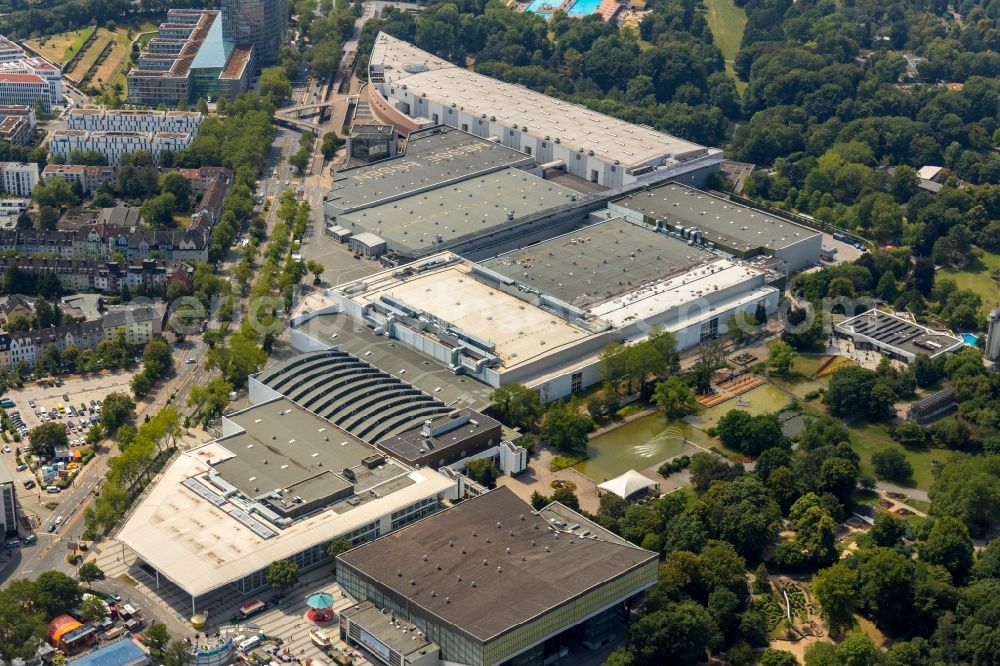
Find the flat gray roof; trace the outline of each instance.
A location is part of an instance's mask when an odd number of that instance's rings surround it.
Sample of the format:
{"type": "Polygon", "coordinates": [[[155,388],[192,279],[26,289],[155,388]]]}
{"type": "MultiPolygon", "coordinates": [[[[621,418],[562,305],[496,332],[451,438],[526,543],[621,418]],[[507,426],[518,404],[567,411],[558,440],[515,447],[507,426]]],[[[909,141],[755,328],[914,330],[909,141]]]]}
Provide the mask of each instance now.
{"type": "Polygon", "coordinates": [[[583,309],[635,290],[644,284],[688,272],[699,266],[717,259],[716,255],[617,217],[478,263],[492,270],[583,309]]]}
{"type": "MultiPolygon", "coordinates": [[[[658,560],[658,554],[606,538],[599,531],[596,538],[582,538],[555,528],[508,488],[504,485],[340,555],[338,559],[409,605],[416,606],[484,643],[635,569],[658,560]]],[[[615,590],[608,596],[608,603],[639,591],[648,585],[637,583],[635,588],[615,590]]],[[[593,524],[580,514],[565,509],[579,527],[577,535],[593,524]]],[[[562,621],[572,624],[579,620],[570,611],[562,621]]]]}
{"type": "Polygon", "coordinates": [[[341,615],[362,627],[387,647],[406,658],[406,663],[415,663],[423,656],[439,650],[438,646],[423,635],[416,626],[399,618],[394,618],[388,613],[383,613],[369,601],[365,601],[341,611],[341,615]]]}
{"type": "MultiPolygon", "coordinates": [[[[417,427],[378,442],[378,446],[407,462],[416,461],[432,451],[449,450],[453,447],[458,448],[461,444],[486,431],[497,429],[499,434],[499,422],[483,414],[464,409],[456,413],[446,414],[430,420],[432,427],[436,427],[456,417],[466,417],[470,420],[437,436],[427,436],[423,434],[423,425],[417,427]]],[[[500,444],[498,438],[495,444],[500,444]]]]}
{"type": "Polygon", "coordinates": [[[649,222],[664,219],[673,231],[676,226],[693,227],[702,232],[705,241],[742,251],[758,248],[782,249],[819,233],[772,214],[751,208],[675,182],[670,182],[650,189],[634,193],[612,202],[609,207],[627,209],[641,215],[649,222]]]}
{"type": "Polygon", "coordinates": [[[962,340],[953,336],[937,332],[920,325],[881,311],[874,309],[843,321],[836,326],[840,330],[867,337],[912,355],[925,354],[931,357],[954,350],[964,344],[962,340]]]}
{"type": "Polygon", "coordinates": [[[391,244],[416,252],[432,251],[440,236],[440,242],[446,244],[468,237],[485,235],[525,217],[551,211],[570,204],[583,195],[519,169],[506,168],[499,171],[475,177],[391,202],[338,216],[337,223],[353,230],[361,229],[374,233],[391,244]]]}
{"type": "Polygon", "coordinates": [[[345,468],[359,466],[363,458],[378,454],[376,450],[330,423],[302,409],[286,398],[254,406],[225,418],[244,428],[245,432],[219,440],[234,456],[218,463],[215,467],[224,479],[250,497],[255,497],[277,489],[294,489],[294,493],[307,501],[351,486],[339,473],[345,468]]]}
{"type": "Polygon", "coordinates": [[[506,126],[517,125],[526,128],[535,136],[552,138],[573,150],[583,149],[606,161],[619,160],[625,168],[647,164],[666,157],[669,162],[680,162],[702,154],[721,153],[720,149],[709,149],[692,142],[591,110],[583,106],[549,96],[525,87],[485,76],[465,67],[460,67],[385,33],[378,33],[370,56],[369,73],[381,76],[383,88],[405,86],[414,97],[422,95],[444,105],[453,105],[475,116],[485,114],[506,126]]]}
{"type": "Polygon", "coordinates": [[[410,195],[416,192],[509,167],[530,165],[534,163],[530,156],[497,143],[454,128],[440,126],[412,133],[406,143],[404,155],[337,172],[326,200],[333,211],[352,211],[410,195]]]}
{"type": "Polygon", "coordinates": [[[322,344],[336,347],[361,359],[385,372],[401,379],[453,408],[466,407],[479,411],[489,406],[492,387],[472,377],[454,374],[446,365],[398,341],[376,334],[369,328],[358,323],[345,314],[318,315],[301,326],[299,330],[322,344]]]}

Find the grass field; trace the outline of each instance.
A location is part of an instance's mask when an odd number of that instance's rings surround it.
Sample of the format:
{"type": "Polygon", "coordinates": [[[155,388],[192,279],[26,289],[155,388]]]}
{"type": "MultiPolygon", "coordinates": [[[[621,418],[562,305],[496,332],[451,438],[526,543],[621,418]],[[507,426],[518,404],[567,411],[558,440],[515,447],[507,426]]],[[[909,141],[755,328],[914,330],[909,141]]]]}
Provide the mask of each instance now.
{"type": "Polygon", "coordinates": [[[65,64],[79,49],[94,31],[94,26],[78,30],[70,31],[38,39],[29,40],[25,42],[28,46],[42,54],[45,58],[60,65],[65,64]]]}
{"type": "MultiPolygon", "coordinates": [[[[872,478],[876,478],[871,463],[871,455],[877,451],[893,448],[903,452],[913,468],[913,487],[923,490],[928,490],[933,480],[932,469],[934,459],[944,463],[952,455],[948,450],[932,449],[924,451],[914,451],[906,449],[891,439],[886,431],[877,425],[861,420],[848,424],[853,436],[851,444],[860,457],[863,472],[872,478]]],[[[897,484],[903,486],[907,484],[897,484]]]]}
{"type": "Polygon", "coordinates": [[[157,37],[159,33],[155,30],[146,32],[140,36],[138,41],[140,49],[140,51],[145,51],[148,47],[148,43],[153,39],[157,37]]]}
{"type": "Polygon", "coordinates": [[[102,28],[98,30],[97,36],[78,61],[74,69],[70,74],[70,77],[75,80],[80,80],[89,70],[94,64],[108,43],[112,41],[107,31],[102,28]]]}
{"type": "Polygon", "coordinates": [[[979,294],[982,298],[981,315],[986,316],[995,305],[998,291],[998,284],[990,275],[992,268],[1000,269],[1000,254],[990,253],[983,250],[983,257],[972,265],[960,271],[952,269],[942,269],[938,275],[953,278],[960,288],[969,289],[979,294]]]}
{"type": "Polygon", "coordinates": [[[739,49],[747,19],[743,8],[736,6],[733,0],[704,0],[706,11],[705,17],[713,34],[715,42],[724,56],[727,72],[736,80],[738,89],[742,90],[746,85],[734,76],[733,63],[739,49]]]}

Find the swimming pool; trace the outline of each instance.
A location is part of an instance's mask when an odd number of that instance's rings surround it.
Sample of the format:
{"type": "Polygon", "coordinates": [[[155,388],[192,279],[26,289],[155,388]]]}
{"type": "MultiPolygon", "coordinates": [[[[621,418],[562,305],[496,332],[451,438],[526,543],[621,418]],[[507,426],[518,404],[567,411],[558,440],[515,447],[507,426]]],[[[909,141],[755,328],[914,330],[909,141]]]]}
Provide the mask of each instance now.
{"type": "Polygon", "coordinates": [[[578,17],[588,16],[596,12],[601,3],[601,0],[577,0],[570,8],[567,12],[568,15],[578,17]]]}
{"type": "Polygon", "coordinates": [[[560,4],[562,0],[534,0],[526,7],[525,11],[535,13],[547,17],[551,15],[560,4]],[[546,10],[542,10],[542,6],[546,6],[546,10]]]}
{"type": "Polygon", "coordinates": [[[978,336],[972,333],[962,333],[961,336],[966,345],[972,347],[976,347],[978,336]]]}

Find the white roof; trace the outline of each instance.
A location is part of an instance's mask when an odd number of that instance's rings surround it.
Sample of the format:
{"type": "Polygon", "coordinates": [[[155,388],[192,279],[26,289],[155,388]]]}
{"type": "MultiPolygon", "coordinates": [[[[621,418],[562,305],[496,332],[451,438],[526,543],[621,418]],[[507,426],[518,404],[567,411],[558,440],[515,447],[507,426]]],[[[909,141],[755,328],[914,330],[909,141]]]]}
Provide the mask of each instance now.
{"type": "MultiPolygon", "coordinates": [[[[368,247],[373,247],[384,244],[385,242],[382,238],[371,232],[364,232],[352,236],[351,240],[362,244],[368,247]]],[[[341,228],[343,232],[348,230],[341,228]]]]}
{"type": "Polygon", "coordinates": [[[939,174],[944,167],[940,166],[925,165],[918,170],[917,174],[920,179],[931,180],[939,174]]]}
{"type": "MultiPolygon", "coordinates": [[[[370,58],[370,71],[381,71],[383,86],[406,87],[408,92],[445,104],[453,104],[469,114],[493,116],[500,125],[526,127],[534,136],[549,137],[572,149],[583,148],[608,161],[617,160],[626,167],[640,166],[667,157],[689,159],[706,150],[704,146],[639,125],[633,124],[523,87],[487,77],[453,64],[385,33],[379,33],[370,58]]],[[[708,153],[721,153],[720,149],[707,149],[708,153]]]]}
{"type": "Polygon", "coordinates": [[[161,478],[136,508],[116,538],[189,594],[200,595],[267,567],[275,560],[287,558],[311,546],[331,540],[427,497],[444,492],[455,484],[437,471],[426,468],[410,471],[408,475],[415,483],[341,513],[329,507],[298,520],[272,538],[265,539],[227,513],[230,506],[217,507],[181,484],[186,479],[210,470],[209,461],[217,462],[232,457],[233,453],[216,441],[180,454],[163,472],[161,478]]]}
{"type": "Polygon", "coordinates": [[[656,482],[640,473],[635,470],[630,470],[615,478],[598,485],[598,488],[605,490],[626,499],[639,492],[656,486],[656,482]]]}

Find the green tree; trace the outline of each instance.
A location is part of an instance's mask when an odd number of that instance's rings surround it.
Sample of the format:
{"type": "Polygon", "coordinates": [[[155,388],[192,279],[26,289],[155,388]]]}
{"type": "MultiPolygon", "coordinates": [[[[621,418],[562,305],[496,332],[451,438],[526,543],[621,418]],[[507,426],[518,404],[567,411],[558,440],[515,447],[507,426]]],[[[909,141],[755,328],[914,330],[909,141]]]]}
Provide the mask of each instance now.
{"type": "Polygon", "coordinates": [[[338,138],[335,132],[329,130],[323,137],[321,144],[321,153],[323,154],[324,160],[328,161],[334,157],[338,144],[338,138]]]}
{"type": "Polygon", "coordinates": [[[839,632],[853,625],[853,615],[858,606],[858,599],[857,595],[858,579],[857,574],[844,563],[837,563],[818,572],[812,583],[813,591],[819,603],[823,617],[830,623],[831,630],[839,632]]]}
{"type": "Polygon", "coordinates": [[[186,641],[180,640],[173,640],[167,647],[166,651],[163,655],[164,663],[168,666],[187,666],[195,661],[196,657],[192,650],[192,645],[186,641]]]}
{"type": "Polygon", "coordinates": [[[973,543],[966,525],[958,519],[951,516],[943,516],[935,520],[925,541],[918,544],[918,551],[921,559],[929,563],[942,566],[951,574],[954,581],[960,585],[967,577],[973,565],[973,543]]]}
{"type": "Polygon", "coordinates": [[[134,412],[135,404],[131,397],[122,392],[111,392],[104,399],[99,417],[99,421],[108,433],[113,435],[118,427],[130,419],[134,412]]]}
{"type": "Polygon", "coordinates": [[[540,431],[540,436],[551,445],[562,451],[581,451],[585,449],[588,441],[587,435],[594,427],[593,420],[589,417],[570,410],[565,404],[557,403],[550,408],[546,415],[540,431]]]}
{"type": "Polygon", "coordinates": [[[49,618],[66,612],[79,606],[83,592],[78,582],[60,571],[44,571],[35,582],[35,592],[33,596],[33,601],[49,618]]]}
{"type": "Polygon", "coordinates": [[[697,403],[693,394],[685,382],[678,377],[672,376],[665,380],[657,383],[652,400],[661,410],[667,419],[674,419],[679,418],[694,411],[697,403]]]}
{"type": "Polygon", "coordinates": [[[44,423],[32,429],[29,433],[30,451],[35,455],[48,459],[52,457],[56,448],[65,448],[68,443],[67,431],[63,423],[53,422],[44,423]]]}
{"type": "Polygon", "coordinates": [[[292,94],[292,87],[285,70],[282,66],[264,68],[260,76],[258,89],[261,96],[268,96],[272,98],[276,104],[280,105],[290,98],[292,94]]]}
{"type": "Polygon", "coordinates": [[[758,662],[759,666],[798,666],[799,663],[797,659],[792,653],[777,649],[767,648],[761,654],[758,662]]]}
{"type": "Polygon", "coordinates": [[[886,511],[881,511],[876,514],[872,527],[867,535],[869,541],[875,546],[892,548],[898,545],[900,541],[906,533],[906,527],[902,520],[890,512],[886,511]]]}
{"type": "Polygon", "coordinates": [[[289,560],[278,560],[271,563],[266,577],[267,581],[271,588],[278,592],[282,592],[291,588],[298,582],[299,566],[289,560]]]}
{"type": "Polygon", "coordinates": [[[336,558],[341,554],[345,553],[354,547],[352,543],[346,539],[342,538],[338,538],[338,539],[331,541],[327,546],[324,552],[333,561],[336,567],[336,558]]]}
{"type": "Polygon", "coordinates": [[[190,205],[191,189],[190,181],[179,172],[175,171],[171,171],[160,177],[159,185],[161,194],[169,193],[173,195],[176,203],[176,210],[183,212],[189,210],[190,205]]]}
{"type": "Polygon", "coordinates": [[[53,208],[78,204],[80,200],[79,196],[74,192],[72,188],[62,177],[56,176],[47,183],[40,183],[36,184],[32,192],[33,197],[39,206],[47,206],[53,208]]]}
{"type": "Polygon", "coordinates": [[[153,228],[163,228],[173,226],[173,216],[174,212],[180,210],[174,195],[170,192],[165,192],[156,196],[146,199],[142,204],[140,210],[142,218],[146,224],[153,228]]]}
{"type": "Polygon", "coordinates": [[[556,489],[550,499],[554,502],[558,502],[575,511],[580,511],[579,501],[574,491],[567,487],[561,487],[556,489]]]}
{"type": "Polygon", "coordinates": [[[780,375],[787,375],[791,369],[792,365],[797,357],[797,353],[789,344],[782,342],[776,342],[769,348],[769,367],[775,372],[780,375]]]}
{"type": "Polygon", "coordinates": [[[905,482],[912,477],[913,470],[912,466],[903,453],[896,449],[884,449],[873,453],[871,459],[875,474],[880,478],[898,482],[905,482]]]}
{"type": "Polygon", "coordinates": [[[95,596],[90,596],[81,600],[80,609],[80,619],[85,622],[90,623],[95,623],[102,619],[108,614],[108,610],[103,600],[95,596]]]}
{"type": "Polygon", "coordinates": [[[101,578],[101,571],[97,564],[93,560],[88,560],[79,567],[77,574],[80,581],[89,587],[92,582],[101,578]]]}
{"type": "Polygon", "coordinates": [[[693,666],[703,660],[713,632],[712,621],[704,607],[692,601],[669,604],[664,608],[644,616],[630,626],[629,633],[629,646],[635,658],[635,666],[659,666],[666,664],[681,666],[693,666]]]}
{"type": "Polygon", "coordinates": [[[42,611],[19,593],[19,588],[26,584],[31,586],[30,580],[19,584],[15,581],[0,593],[0,653],[7,659],[23,659],[28,660],[34,658],[36,650],[43,644],[46,633],[46,617],[42,611]]]}
{"type": "Polygon", "coordinates": [[[481,458],[472,460],[467,463],[465,472],[470,478],[485,487],[491,489],[495,487],[497,478],[499,474],[499,470],[492,458],[481,458]]]}
{"type": "Polygon", "coordinates": [[[716,426],[716,431],[721,442],[727,447],[752,456],[758,455],[765,450],[777,446],[788,446],[787,440],[782,434],[780,422],[775,414],[764,414],[752,416],[747,412],[735,409],[728,412],[720,418],[716,426]]]}
{"type": "Polygon", "coordinates": [[[971,534],[983,534],[1000,520],[1000,456],[990,455],[964,458],[951,461],[944,465],[932,483],[929,493],[931,501],[930,513],[934,516],[951,516],[959,519],[965,524],[971,534]]]}
{"type": "Polygon", "coordinates": [[[60,215],[57,209],[47,205],[40,205],[38,213],[38,228],[42,230],[55,230],[57,227],[60,215]]]}
{"type": "Polygon", "coordinates": [[[491,403],[502,421],[509,425],[527,430],[534,428],[543,411],[538,392],[521,384],[513,383],[494,389],[491,395],[491,403]]]}
{"type": "Polygon", "coordinates": [[[807,418],[805,427],[799,436],[799,445],[801,449],[808,451],[814,450],[826,446],[834,446],[839,443],[851,441],[850,432],[840,420],[827,415],[821,415],[814,418],[807,418]]]}
{"type": "Polygon", "coordinates": [[[313,284],[319,284],[320,280],[320,276],[325,270],[324,265],[318,261],[314,260],[308,260],[306,263],[306,270],[314,275],[313,284]]]}
{"type": "Polygon", "coordinates": [[[151,653],[158,656],[163,654],[163,651],[170,641],[170,637],[165,624],[161,623],[153,623],[144,630],[142,640],[143,644],[148,647],[151,653]]]}
{"type": "Polygon", "coordinates": [[[829,386],[823,397],[823,402],[833,416],[844,416],[856,414],[864,414],[870,411],[871,399],[876,377],[874,371],[858,366],[844,366],[830,375],[829,386]]]}

